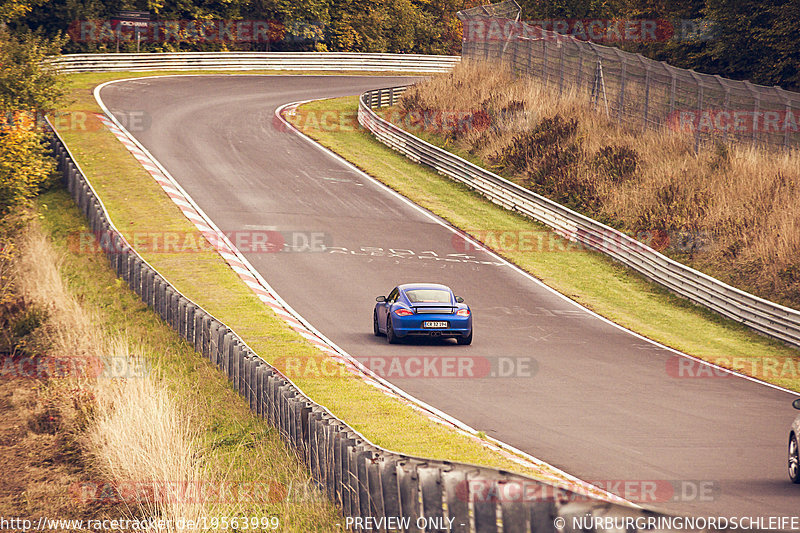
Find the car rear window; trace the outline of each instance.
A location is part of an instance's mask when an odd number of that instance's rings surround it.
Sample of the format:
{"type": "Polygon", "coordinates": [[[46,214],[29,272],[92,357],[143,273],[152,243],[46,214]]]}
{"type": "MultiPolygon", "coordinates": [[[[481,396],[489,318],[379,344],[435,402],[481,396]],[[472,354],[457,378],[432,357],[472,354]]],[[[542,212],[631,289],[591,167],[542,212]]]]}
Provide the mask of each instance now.
{"type": "Polygon", "coordinates": [[[451,297],[449,291],[434,289],[416,289],[414,290],[409,290],[405,291],[408,298],[411,303],[438,303],[451,304],[451,297]]]}

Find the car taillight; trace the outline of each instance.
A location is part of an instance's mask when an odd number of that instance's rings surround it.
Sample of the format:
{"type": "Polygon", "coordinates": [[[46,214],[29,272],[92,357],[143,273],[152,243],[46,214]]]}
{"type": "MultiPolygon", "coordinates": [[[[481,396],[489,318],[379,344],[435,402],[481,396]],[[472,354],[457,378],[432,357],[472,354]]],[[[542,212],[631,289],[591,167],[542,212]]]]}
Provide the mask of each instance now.
{"type": "Polygon", "coordinates": [[[468,309],[461,309],[457,311],[456,314],[458,316],[466,317],[470,315],[470,310],[468,309]]]}
{"type": "Polygon", "coordinates": [[[402,317],[407,316],[413,315],[413,312],[407,309],[406,309],[401,308],[394,311],[395,314],[402,317]]]}

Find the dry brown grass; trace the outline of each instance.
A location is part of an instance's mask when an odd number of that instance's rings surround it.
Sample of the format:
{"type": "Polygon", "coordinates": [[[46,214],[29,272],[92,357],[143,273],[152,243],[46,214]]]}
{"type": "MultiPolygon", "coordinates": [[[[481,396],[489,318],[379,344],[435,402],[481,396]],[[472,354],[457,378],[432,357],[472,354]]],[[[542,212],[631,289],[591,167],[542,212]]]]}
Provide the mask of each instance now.
{"type": "MultiPolygon", "coordinates": [[[[195,521],[206,512],[208,502],[203,500],[203,492],[191,489],[201,487],[205,480],[199,452],[196,445],[196,431],[190,420],[178,407],[165,388],[149,377],[139,377],[125,380],[99,380],[96,411],[86,434],[87,447],[105,478],[116,481],[136,495],[135,503],[145,515],[168,519],[173,523],[178,519],[195,521]]],[[[111,347],[114,357],[132,357],[126,344],[117,342],[111,347]]]]}
{"type": "MultiPolygon", "coordinates": [[[[46,317],[20,345],[22,351],[51,359],[70,360],[67,375],[45,380],[35,394],[42,407],[35,417],[65,436],[74,451],[78,479],[54,488],[36,480],[25,480],[26,493],[51,494],[39,501],[43,514],[59,511],[64,516],[154,519],[169,521],[166,530],[175,531],[203,516],[207,528],[217,528],[213,520],[238,520],[240,530],[244,519],[259,520],[259,529],[276,528],[276,519],[282,532],[335,531],[340,520],[339,512],[315,486],[301,461],[264,422],[253,415],[216,369],[199,358],[193,361],[185,343],[170,344],[175,334],[164,324],[142,316],[144,308],[126,303],[129,296],[104,263],[70,253],[59,255],[36,223],[17,236],[18,248],[12,260],[15,296],[46,317]],[[53,495],[81,504],[47,507],[53,495]]],[[[19,499],[0,490],[0,512],[5,501],[19,499]]],[[[61,227],[76,231],[69,218],[60,222],[61,227]]],[[[5,400],[0,389],[0,408],[5,400]]],[[[5,431],[0,424],[0,443],[5,431]]],[[[53,240],[59,236],[50,228],[53,240]]]]}
{"type": "Polygon", "coordinates": [[[46,311],[47,319],[38,334],[40,344],[55,357],[63,358],[67,354],[77,362],[67,366],[71,369],[65,379],[50,380],[48,394],[58,395],[60,390],[68,389],[72,398],[80,399],[81,404],[69,424],[100,478],[118,486],[138,488],[125,494],[112,495],[111,500],[123,502],[133,516],[169,519],[174,525],[176,519],[196,519],[207,508],[202,498],[188,498],[181,494],[163,493],[164,489],[181,487],[175,482],[198,485],[203,477],[203,465],[195,443],[196,434],[190,419],[156,376],[130,370],[143,368],[141,355],[132,352],[125,337],[107,338],[97,329],[93,316],[65,287],[59,271],[60,260],[41,231],[32,224],[19,237],[19,253],[15,263],[17,289],[26,300],[46,311]],[[114,368],[128,370],[115,376],[114,368]]]}
{"type": "Polygon", "coordinates": [[[400,104],[403,125],[412,124],[410,112],[433,113],[450,110],[469,115],[464,128],[428,128],[427,134],[445,145],[467,153],[531,189],[625,231],[676,258],[746,290],[800,309],[800,188],[800,154],[796,151],[777,153],[756,148],[734,145],[705,146],[695,155],[691,137],[670,131],[643,131],[610,121],[601,110],[595,110],[587,95],[571,92],[560,97],[534,80],[515,78],[504,68],[464,62],[448,74],[437,75],[407,91],[400,104]]]}

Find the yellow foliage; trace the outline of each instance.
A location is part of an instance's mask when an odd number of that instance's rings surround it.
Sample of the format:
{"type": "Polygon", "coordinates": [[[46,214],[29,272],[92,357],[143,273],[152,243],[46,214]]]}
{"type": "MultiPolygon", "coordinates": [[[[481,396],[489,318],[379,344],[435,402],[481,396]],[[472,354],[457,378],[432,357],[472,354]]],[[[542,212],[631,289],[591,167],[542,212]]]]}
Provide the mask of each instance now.
{"type": "Polygon", "coordinates": [[[51,176],[54,169],[54,162],[49,158],[42,133],[37,130],[35,118],[29,113],[15,113],[10,121],[0,126],[0,213],[4,213],[15,206],[22,204],[38,192],[51,176]]]}

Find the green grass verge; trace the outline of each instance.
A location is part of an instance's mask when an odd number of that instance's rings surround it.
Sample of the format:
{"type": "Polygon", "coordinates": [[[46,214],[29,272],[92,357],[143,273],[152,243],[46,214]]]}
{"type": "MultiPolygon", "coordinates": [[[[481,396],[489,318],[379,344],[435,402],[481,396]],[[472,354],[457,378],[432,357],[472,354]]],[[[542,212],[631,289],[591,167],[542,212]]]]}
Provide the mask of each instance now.
{"type": "Polygon", "coordinates": [[[702,307],[676,296],[600,253],[584,250],[568,243],[538,223],[497,206],[462,184],[441,176],[428,168],[414,163],[381,143],[361,127],[319,128],[311,117],[319,117],[328,112],[338,116],[355,116],[358,104],[357,96],[312,102],[299,107],[293,121],[302,131],[404,196],[478,238],[510,232],[516,235],[523,233],[532,245],[500,247],[492,247],[504,257],[558,291],[610,320],[644,336],[686,353],[742,372],[789,389],[800,391],[800,355],[797,350],[757,334],[751,330],[702,307]]]}
{"type": "MultiPolygon", "coordinates": [[[[406,454],[486,465],[537,476],[542,472],[525,468],[503,455],[487,448],[474,439],[433,421],[415,409],[383,393],[346,372],[331,376],[298,378],[294,380],[309,397],[327,408],[377,445],[406,454]]],[[[144,258],[183,293],[232,328],[265,360],[273,362],[282,358],[301,360],[319,357],[319,352],[292,330],[258,299],[215,252],[202,252],[174,254],[143,252],[144,258]]],[[[116,226],[129,240],[134,232],[179,232],[201,236],[150,176],[110,132],[88,121],[86,127],[68,127],[58,128],[77,160],[103,200],[116,226]]],[[[72,100],[65,112],[101,112],[91,93],[95,86],[107,80],[149,75],[154,73],[99,73],[71,75],[72,100]]]]}

